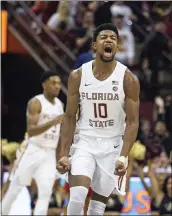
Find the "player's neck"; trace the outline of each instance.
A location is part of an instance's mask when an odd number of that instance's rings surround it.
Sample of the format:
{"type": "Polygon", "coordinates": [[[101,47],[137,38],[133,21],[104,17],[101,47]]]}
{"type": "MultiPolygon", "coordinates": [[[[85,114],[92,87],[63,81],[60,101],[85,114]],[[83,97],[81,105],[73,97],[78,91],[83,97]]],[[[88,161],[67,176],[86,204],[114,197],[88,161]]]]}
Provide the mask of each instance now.
{"type": "Polygon", "coordinates": [[[50,103],[54,104],[55,103],[55,99],[54,96],[52,96],[48,94],[45,92],[44,91],[44,96],[50,103]]]}
{"type": "Polygon", "coordinates": [[[96,72],[105,73],[112,73],[112,71],[113,71],[115,67],[117,62],[116,62],[115,58],[113,61],[109,62],[105,62],[100,59],[96,57],[96,59],[94,63],[94,66],[96,70],[96,72]]]}

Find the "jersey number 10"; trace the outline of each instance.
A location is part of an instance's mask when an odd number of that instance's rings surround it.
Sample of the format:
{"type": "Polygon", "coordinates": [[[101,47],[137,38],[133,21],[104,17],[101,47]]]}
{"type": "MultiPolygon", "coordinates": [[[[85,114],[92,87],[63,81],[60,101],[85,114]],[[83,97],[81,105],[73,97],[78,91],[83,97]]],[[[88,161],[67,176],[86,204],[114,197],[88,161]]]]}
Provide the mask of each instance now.
{"type": "Polygon", "coordinates": [[[107,118],[107,104],[103,103],[97,103],[99,104],[93,103],[94,107],[94,114],[95,118],[99,118],[97,117],[102,118],[107,118]]]}

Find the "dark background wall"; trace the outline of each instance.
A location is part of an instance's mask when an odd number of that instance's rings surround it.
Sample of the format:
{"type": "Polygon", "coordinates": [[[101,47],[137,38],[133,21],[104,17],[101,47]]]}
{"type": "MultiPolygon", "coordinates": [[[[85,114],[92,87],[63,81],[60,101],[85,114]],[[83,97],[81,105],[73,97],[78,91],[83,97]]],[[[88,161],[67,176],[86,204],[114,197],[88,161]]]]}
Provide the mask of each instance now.
{"type": "Polygon", "coordinates": [[[2,57],[2,137],[8,139],[12,141],[17,141],[22,140],[26,129],[26,108],[28,100],[36,94],[40,94],[42,90],[41,86],[39,82],[40,76],[43,71],[39,66],[30,56],[26,56],[15,54],[3,54],[2,57]]]}
{"type": "MultiPolygon", "coordinates": [[[[27,102],[34,96],[38,94],[42,93],[42,89],[41,85],[39,81],[40,77],[43,72],[42,68],[36,63],[32,57],[16,54],[9,53],[11,54],[2,54],[2,79],[1,83],[2,95],[2,138],[6,138],[10,141],[22,141],[26,128],[26,112],[27,102]]],[[[61,98],[62,93],[59,97],[61,98]]]]}

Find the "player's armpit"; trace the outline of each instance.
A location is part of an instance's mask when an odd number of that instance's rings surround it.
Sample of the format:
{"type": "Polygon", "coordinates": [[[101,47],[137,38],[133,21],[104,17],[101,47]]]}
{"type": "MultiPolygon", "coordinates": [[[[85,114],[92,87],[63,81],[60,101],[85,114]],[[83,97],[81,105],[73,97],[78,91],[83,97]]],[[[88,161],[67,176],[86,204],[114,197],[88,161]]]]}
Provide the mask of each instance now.
{"type": "Polygon", "coordinates": [[[79,69],[80,70],[76,70],[71,73],[68,80],[68,91],[67,98],[66,115],[72,116],[75,115],[75,117],[78,109],[79,103],[79,91],[81,76],[81,70],[79,69]]]}
{"type": "Polygon", "coordinates": [[[79,105],[79,90],[81,78],[81,70],[79,69],[74,71],[70,74],[68,81],[68,88],[67,103],[66,110],[63,121],[61,129],[60,137],[56,153],[57,161],[62,157],[65,156],[67,156],[68,158],[70,146],[71,145],[75,130],[76,124],[76,115],[79,105]]]}
{"type": "Polygon", "coordinates": [[[124,137],[123,146],[121,153],[121,156],[128,156],[129,153],[136,139],[139,125],[139,104],[140,104],[139,100],[140,90],[140,86],[138,78],[129,71],[126,71],[126,73],[124,79],[124,86],[125,98],[125,102],[126,122],[126,128],[124,133],[124,137]]]}

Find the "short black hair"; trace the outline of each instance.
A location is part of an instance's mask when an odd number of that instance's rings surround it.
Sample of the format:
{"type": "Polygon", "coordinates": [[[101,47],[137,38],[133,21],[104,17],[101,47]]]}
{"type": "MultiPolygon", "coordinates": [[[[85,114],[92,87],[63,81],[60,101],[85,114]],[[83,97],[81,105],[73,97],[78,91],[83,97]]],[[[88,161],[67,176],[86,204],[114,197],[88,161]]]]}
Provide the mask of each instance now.
{"type": "Polygon", "coordinates": [[[59,76],[57,72],[51,71],[46,71],[48,72],[44,72],[41,76],[40,80],[41,84],[43,83],[48,79],[53,76],[59,76]]]}
{"type": "Polygon", "coordinates": [[[98,26],[95,30],[93,34],[93,42],[95,42],[99,33],[102,31],[106,30],[110,30],[116,33],[118,39],[119,35],[118,30],[113,24],[109,23],[104,23],[106,24],[102,24],[98,26]]]}

